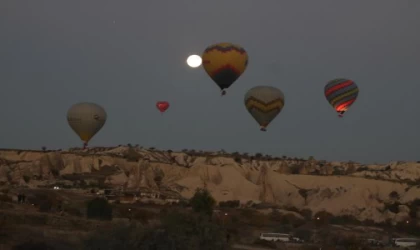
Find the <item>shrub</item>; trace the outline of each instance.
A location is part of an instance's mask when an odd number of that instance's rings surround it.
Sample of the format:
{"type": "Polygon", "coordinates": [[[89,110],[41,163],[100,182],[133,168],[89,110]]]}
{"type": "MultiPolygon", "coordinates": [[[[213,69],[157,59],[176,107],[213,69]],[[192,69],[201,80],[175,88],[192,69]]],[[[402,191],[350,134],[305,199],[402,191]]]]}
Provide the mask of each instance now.
{"type": "Polygon", "coordinates": [[[290,167],[291,171],[291,174],[299,174],[300,172],[301,167],[299,165],[295,164],[290,167]]]}
{"type": "Polygon", "coordinates": [[[54,168],[51,169],[51,174],[55,177],[59,176],[59,174],[60,174],[58,169],[54,168]]]}
{"type": "Polygon", "coordinates": [[[68,214],[73,216],[77,216],[79,217],[83,216],[83,214],[78,208],[74,207],[67,207],[63,210],[68,214]]]}
{"type": "Polygon", "coordinates": [[[362,222],[364,224],[362,225],[370,226],[374,226],[378,223],[374,223],[376,222],[370,219],[367,219],[362,222]]]}
{"type": "Polygon", "coordinates": [[[240,156],[235,156],[234,159],[235,162],[239,164],[243,163],[242,162],[242,160],[240,156]]]}
{"type": "Polygon", "coordinates": [[[276,227],[276,232],[279,233],[289,234],[292,230],[293,229],[291,225],[282,225],[278,227],[276,227]]]}
{"type": "Polygon", "coordinates": [[[12,198],[7,195],[3,194],[0,194],[0,201],[5,202],[12,202],[12,198]]]}
{"type": "Polygon", "coordinates": [[[357,168],[356,172],[357,171],[359,172],[366,171],[368,170],[368,167],[364,166],[357,168]]]}
{"type": "Polygon", "coordinates": [[[277,249],[277,247],[276,243],[272,241],[269,241],[258,239],[256,241],[255,239],[254,245],[255,245],[259,246],[273,249],[277,249]]]}
{"type": "Polygon", "coordinates": [[[112,208],[110,204],[109,204],[107,200],[99,198],[96,198],[88,202],[87,207],[87,217],[91,219],[95,219],[110,220],[112,219],[112,208]]]}
{"type": "Polygon", "coordinates": [[[42,212],[50,212],[53,206],[53,202],[49,199],[45,199],[45,200],[40,201],[39,206],[39,211],[42,212]]]}
{"type": "Polygon", "coordinates": [[[331,217],[330,222],[330,223],[335,224],[350,224],[357,225],[362,223],[353,216],[349,215],[341,215],[339,216],[335,216],[331,217]]]}
{"type": "Polygon", "coordinates": [[[141,155],[135,151],[136,150],[130,147],[124,155],[124,156],[127,160],[127,161],[131,162],[135,162],[139,161],[139,160],[141,157],[141,155]]]}
{"type": "Polygon", "coordinates": [[[412,205],[416,206],[420,206],[420,199],[416,199],[412,201],[411,204],[412,205]]]}
{"type": "Polygon", "coordinates": [[[312,211],[309,209],[303,209],[298,212],[306,219],[304,220],[312,220],[312,211]]]}
{"type": "Polygon", "coordinates": [[[179,206],[184,207],[190,207],[191,205],[189,201],[184,200],[180,200],[178,204],[179,206]]]}
{"type": "Polygon", "coordinates": [[[305,250],[316,250],[323,249],[319,246],[313,245],[305,245],[307,244],[303,245],[300,249],[305,250]]]}
{"type": "Polygon", "coordinates": [[[389,198],[391,199],[395,199],[396,200],[400,199],[400,195],[397,193],[399,192],[393,191],[389,193],[389,198]]]}
{"type": "Polygon", "coordinates": [[[240,210],[240,215],[237,219],[241,220],[247,224],[253,226],[263,226],[267,225],[267,223],[271,222],[269,221],[269,217],[258,212],[254,210],[250,209],[242,209],[244,210],[240,210]]]}
{"type": "Polygon", "coordinates": [[[304,224],[305,223],[304,220],[301,219],[292,214],[286,214],[282,216],[281,220],[282,224],[285,224],[290,225],[294,227],[298,227],[304,224]]]}
{"type": "Polygon", "coordinates": [[[236,208],[240,206],[240,201],[238,200],[229,200],[227,201],[223,201],[219,202],[219,207],[234,208],[236,208]]]}
{"type": "Polygon", "coordinates": [[[131,218],[135,220],[137,220],[145,224],[147,224],[149,220],[153,219],[157,217],[157,214],[153,212],[146,210],[136,210],[131,212],[132,213],[131,218]]]}
{"type": "Polygon", "coordinates": [[[144,249],[180,249],[225,250],[227,249],[226,234],[219,226],[211,222],[201,215],[188,214],[176,212],[170,212],[162,216],[161,221],[161,226],[158,228],[143,226],[136,224],[132,224],[128,226],[118,226],[105,230],[101,230],[93,235],[84,242],[85,249],[123,249],[127,250],[144,249]]]}
{"type": "Polygon", "coordinates": [[[54,250],[54,248],[44,242],[28,241],[26,241],[26,242],[18,244],[12,247],[12,250],[54,250]]]}
{"type": "Polygon", "coordinates": [[[410,218],[414,219],[417,218],[417,212],[420,205],[420,199],[416,199],[412,201],[409,205],[409,210],[410,208],[409,214],[410,218]]]}
{"type": "Polygon", "coordinates": [[[30,181],[30,177],[26,175],[24,175],[23,178],[25,182],[25,183],[29,183],[30,181]]]}
{"type": "Polygon", "coordinates": [[[347,249],[360,249],[361,244],[362,245],[360,240],[354,237],[337,237],[336,240],[335,239],[337,245],[343,246],[347,249]]]}
{"type": "Polygon", "coordinates": [[[314,216],[315,221],[317,225],[329,224],[330,221],[333,216],[332,214],[326,211],[319,211],[321,212],[317,212],[314,216]]]}
{"type": "Polygon", "coordinates": [[[385,204],[385,209],[386,209],[394,213],[398,213],[399,211],[399,205],[401,205],[401,203],[397,202],[393,202],[395,203],[385,203],[384,206],[385,204]]]}
{"type": "Polygon", "coordinates": [[[254,204],[252,206],[253,208],[258,209],[266,209],[275,207],[277,206],[271,203],[261,202],[262,203],[254,204]]]}
{"type": "Polygon", "coordinates": [[[415,220],[408,220],[406,221],[399,222],[396,224],[396,228],[401,232],[402,232],[413,235],[420,235],[420,228],[417,224],[415,220]]]}
{"type": "Polygon", "coordinates": [[[271,221],[279,222],[283,222],[284,221],[283,219],[283,215],[281,213],[274,209],[269,215],[271,221]]]}
{"type": "Polygon", "coordinates": [[[333,170],[332,175],[345,175],[345,171],[341,169],[340,168],[335,166],[333,170]]]}
{"type": "Polygon", "coordinates": [[[154,177],[154,180],[158,187],[159,186],[160,186],[163,179],[164,178],[160,175],[158,175],[154,177]]]}
{"type": "Polygon", "coordinates": [[[307,242],[311,240],[312,235],[312,231],[307,229],[299,229],[294,232],[294,236],[295,236],[307,242]]]}

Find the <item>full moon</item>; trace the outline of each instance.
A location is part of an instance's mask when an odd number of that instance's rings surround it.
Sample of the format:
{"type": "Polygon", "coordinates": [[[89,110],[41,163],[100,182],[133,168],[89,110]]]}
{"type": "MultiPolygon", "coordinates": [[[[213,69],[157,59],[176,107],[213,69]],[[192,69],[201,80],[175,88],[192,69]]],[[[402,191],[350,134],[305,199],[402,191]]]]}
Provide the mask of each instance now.
{"type": "Polygon", "coordinates": [[[188,66],[189,66],[193,68],[199,67],[202,63],[202,60],[200,56],[196,55],[191,55],[187,58],[187,62],[188,66]]]}

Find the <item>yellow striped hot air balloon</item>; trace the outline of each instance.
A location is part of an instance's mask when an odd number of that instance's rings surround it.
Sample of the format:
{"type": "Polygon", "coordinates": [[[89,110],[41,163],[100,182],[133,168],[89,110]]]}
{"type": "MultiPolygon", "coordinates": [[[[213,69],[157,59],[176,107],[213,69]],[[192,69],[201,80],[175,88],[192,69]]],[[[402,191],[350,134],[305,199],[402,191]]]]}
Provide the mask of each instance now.
{"type": "Polygon", "coordinates": [[[107,119],[107,115],[104,109],[100,106],[94,103],[89,103],[86,102],[74,104],[68,111],[67,114],[67,120],[69,125],[72,129],[80,138],[84,143],[84,149],[90,140],[104,125],[107,119]]]}
{"type": "Polygon", "coordinates": [[[206,48],[202,55],[202,61],[204,69],[210,77],[219,87],[222,91],[222,95],[226,95],[225,89],[229,88],[243,73],[246,69],[248,64],[248,57],[247,53],[243,47],[229,43],[219,43],[210,46],[206,48]]]}
{"type": "Polygon", "coordinates": [[[244,102],[246,108],[253,118],[257,121],[260,126],[260,131],[266,131],[267,126],[273,121],[283,108],[285,103],[285,99],[284,95],[282,91],[274,87],[268,86],[258,86],[250,89],[245,95],[244,102]]]}

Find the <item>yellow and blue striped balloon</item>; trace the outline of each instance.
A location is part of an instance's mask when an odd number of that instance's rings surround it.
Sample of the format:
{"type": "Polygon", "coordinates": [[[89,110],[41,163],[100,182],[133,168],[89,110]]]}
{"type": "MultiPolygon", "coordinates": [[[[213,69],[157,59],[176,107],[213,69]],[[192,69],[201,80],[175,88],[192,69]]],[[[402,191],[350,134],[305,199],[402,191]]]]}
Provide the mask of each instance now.
{"type": "Polygon", "coordinates": [[[285,98],[283,92],[277,88],[269,86],[258,86],[250,89],[245,95],[244,101],[246,109],[257,122],[260,126],[260,131],[266,131],[267,126],[273,121],[283,108],[285,103],[285,98]]]}
{"type": "Polygon", "coordinates": [[[222,95],[226,94],[225,93],[225,89],[229,88],[243,73],[246,69],[248,64],[248,55],[244,48],[240,46],[229,43],[219,43],[210,46],[206,48],[202,55],[203,68],[210,77],[219,87],[222,91],[222,95]]]}

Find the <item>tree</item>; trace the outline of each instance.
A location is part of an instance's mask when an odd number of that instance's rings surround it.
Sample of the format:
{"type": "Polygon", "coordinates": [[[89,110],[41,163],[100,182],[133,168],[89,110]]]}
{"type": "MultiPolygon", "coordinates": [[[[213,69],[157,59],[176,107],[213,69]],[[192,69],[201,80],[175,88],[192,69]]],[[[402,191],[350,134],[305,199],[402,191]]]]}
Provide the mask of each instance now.
{"type": "Polygon", "coordinates": [[[294,236],[295,236],[307,242],[311,240],[312,235],[312,231],[307,229],[297,229],[299,230],[295,231],[294,236]]]}
{"type": "Polygon", "coordinates": [[[326,211],[318,211],[313,217],[315,221],[315,224],[318,226],[326,225],[330,223],[330,221],[333,216],[332,214],[326,211]]]}
{"type": "Polygon", "coordinates": [[[195,193],[193,197],[190,199],[190,203],[192,207],[195,212],[207,214],[209,216],[211,216],[213,212],[213,209],[216,204],[216,203],[215,199],[211,196],[210,192],[206,189],[202,189],[198,188],[195,193]]]}
{"type": "Polygon", "coordinates": [[[226,249],[226,232],[218,225],[210,221],[201,215],[188,214],[174,211],[168,214],[161,219],[168,240],[172,241],[170,245],[175,246],[173,249],[199,249],[201,250],[226,249]]]}
{"type": "Polygon", "coordinates": [[[110,220],[112,219],[112,208],[110,204],[109,204],[107,200],[100,198],[96,198],[88,202],[87,207],[87,217],[91,219],[95,219],[110,220]]]}
{"type": "Polygon", "coordinates": [[[107,229],[103,229],[95,233],[84,242],[85,249],[96,249],[107,250],[118,249],[133,250],[137,249],[172,250],[180,249],[185,250],[193,250],[197,249],[204,250],[227,250],[226,233],[216,224],[204,219],[203,216],[172,211],[162,215],[160,227],[143,226],[135,223],[127,226],[121,225],[107,229]]]}
{"type": "Polygon", "coordinates": [[[141,157],[142,156],[138,153],[136,151],[134,148],[130,147],[124,154],[124,157],[128,160],[126,161],[133,162],[137,162],[141,157]]]}
{"type": "Polygon", "coordinates": [[[154,180],[158,187],[160,186],[163,178],[161,175],[158,175],[154,177],[154,180]]]}
{"type": "Polygon", "coordinates": [[[389,193],[389,198],[393,200],[398,200],[400,199],[400,195],[397,193],[399,192],[393,191],[389,193]]]}

